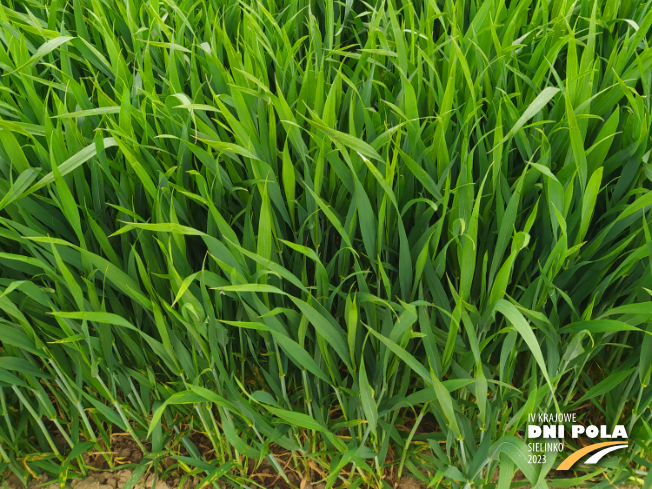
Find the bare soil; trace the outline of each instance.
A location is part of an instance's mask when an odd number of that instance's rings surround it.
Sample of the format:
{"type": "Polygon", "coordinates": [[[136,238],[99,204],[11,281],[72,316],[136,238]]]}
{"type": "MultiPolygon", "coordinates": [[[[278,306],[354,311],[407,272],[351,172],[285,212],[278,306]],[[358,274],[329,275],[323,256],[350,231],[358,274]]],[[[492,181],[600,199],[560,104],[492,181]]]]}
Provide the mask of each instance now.
{"type": "MultiPolygon", "coordinates": [[[[70,482],[70,486],[74,489],[121,489],[132,475],[132,469],[123,469],[115,472],[92,472],[87,479],[75,479],[70,482]]],[[[142,480],[136,485],[134,489],[195,489],[199,484],[200,480],[196,478],[187,481],[182,488],[179,478],[157,481],[154,486],[154,475],[150,476],[142,480]]],[[[30,482],[29,489],[60,489],[57,481],[49,481],[46,476],[42,475],[30,482]]],[[[405,476],[396,489],[424,489],[425,485],[414,479],[405,476]]],[[[5,483],[5,489],[25,489],[16,477],[10,477],[5,483]]],[[[299,482],[300,489],[325,489],[325,483],[312,484],[308,482],[299,482]]],[[[274,484],[265,487],[275,488],[281,488],[281,484],[274,484]]]]}
{"type": "MultiPolygon", "coordinates": [[[[87,479],[75,479],[70,482],[70,486],[74,489],[121,489],[132,475],[132,471],[128,468],[112,472],[92,472],[87,479]]],[[[200,479],[196,477],[188,480],[182,487],[179,478],[172,478],[164,481],[158,480],[154,486],[154,476],[150,475],[138,482],[134,489],[194,489],[200,484],[200,479]]],[[[31,481],[28,489],[59,489],[59,482],[51,482],[42,474],[40,477],[31,481]]],[[[427,486],[419,481],[408,477],[403,477],[395,489],[423,489],[427,486]]],[[[7,489],[25,489],[16,477],[9,477],[3,486],[7,489]]],[[[312,484],[301,480],[297,485],[302,489],[325,489],[325,483],[312,484]]],[[[263,486],[271,489],[280,488],[287,485],[275,483],[266,486],[263,481],[259,481],[263,486]]],[[[637,489],[636,486],[624,485],[617,489],[637,489]]],[[[530,489],[527,485],[520,489],[530,489]]]]}

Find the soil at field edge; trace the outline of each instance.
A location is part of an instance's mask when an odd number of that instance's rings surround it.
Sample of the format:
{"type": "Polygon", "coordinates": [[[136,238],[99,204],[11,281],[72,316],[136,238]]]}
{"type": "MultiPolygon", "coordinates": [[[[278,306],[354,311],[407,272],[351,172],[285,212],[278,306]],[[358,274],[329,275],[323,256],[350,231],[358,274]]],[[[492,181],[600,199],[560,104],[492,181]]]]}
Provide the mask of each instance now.
{"type": "MultiPolygon", "coordinates": [[[[87,479],[75,479],[70,482],[70,486],[74,489],[121,489],[132,475],[132,471],[128,468],[112,472],[92,472],[87,479]]],[[[200,479],[196,477],[187,479],[181,487],[179,478],[170,478],[164,481],[159,480],[154,485],[154,476],[150,475],[137,483],[135,489],[194,489],[200,484],[200,479]]],[[[49,482],[47,478],[43,475],[29,483],[29,489],[59,489],[59,482],[49,482]]],[[[425,489],[426,485],[415,479],[403,477],[401,482],[395,489],[425,489]]],[[[8,489],[25,489],[16,477],[11,476],[6,480],[4,487],[8,489]]],[[[308,483],[300,483],[296,485],[302,489],[325,489],[325,483],[312,484],[308,483]]],[[[266,486],[263,482],[263,486],[272,489],[288,487],[283,483],[273,483],[266,486]]],[[[626,485],[617,489],[638,489],[634,486],[626,485]]],[[[530,489],[527,485],[520,489],[530,489]]]]}

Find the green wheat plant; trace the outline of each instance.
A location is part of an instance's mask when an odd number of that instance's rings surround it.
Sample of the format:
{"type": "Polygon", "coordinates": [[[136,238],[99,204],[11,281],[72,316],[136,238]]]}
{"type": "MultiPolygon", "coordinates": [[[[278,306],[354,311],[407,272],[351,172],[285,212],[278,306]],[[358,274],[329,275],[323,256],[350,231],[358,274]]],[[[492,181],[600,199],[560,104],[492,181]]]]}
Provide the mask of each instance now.
{"type": "Polygon", "coordinates": [[[41,473],[64,484],[91,471],[83,454],[98,453],[109,468],[132,467],[129,489],[144,475],[199,477],[205,486],[266,487],[253,473],[263,464],[272,468],[283,488],[324,481],[328,488],[388,488],[407,475],[430,487],[611,487],[623,483],[652,488],[652,226],[651,97],[652,93],[651,0],[346,0],[0,0],[0,471],[26,483],[41,473]],[[530,413],[575,413],[598,424],[626,426],[630,444],[598,466],[578,466],[571,473],[555,474],[561,454],[549,453],[545,464],[528,464],[525,426],[530,413]],[[118,432],[130,437],[143,453],[142,461],[119,465],[110,450],[118,432]]]}

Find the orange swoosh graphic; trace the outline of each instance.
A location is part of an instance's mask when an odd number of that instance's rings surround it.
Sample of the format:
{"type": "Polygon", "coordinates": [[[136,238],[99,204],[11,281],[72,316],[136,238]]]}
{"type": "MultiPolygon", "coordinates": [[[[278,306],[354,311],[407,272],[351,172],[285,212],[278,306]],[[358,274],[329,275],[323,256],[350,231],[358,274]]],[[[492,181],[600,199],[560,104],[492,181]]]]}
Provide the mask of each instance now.
{"type": "Polygon", "coordinates": [[[616,441],[614,442],[604,442],[590,445],[579,450],[575,452],[562,461],[556,470],[567,470],[571,468],[575,462],[585,455],[589,453],[597,450],[604,447],[620,444],[624,444],[624,441],[616,441]]]}

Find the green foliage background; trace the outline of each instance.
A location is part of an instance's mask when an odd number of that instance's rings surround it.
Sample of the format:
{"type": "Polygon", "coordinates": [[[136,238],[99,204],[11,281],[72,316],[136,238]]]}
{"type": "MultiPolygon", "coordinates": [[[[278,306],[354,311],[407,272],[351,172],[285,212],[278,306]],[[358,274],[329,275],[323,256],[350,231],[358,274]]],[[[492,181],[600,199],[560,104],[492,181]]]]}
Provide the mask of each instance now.
{"type": "Polygon", "coordinates": [[[542,465],[528,465],[524,428],[529,412],[579,412],[580,419],[611,426],[624,423],[630,433],[629,449],[616,452],[601,467],[580,467],[556,485],[594,484],[597,488],[625,482],[650,486],[652,371],[650,98],[652,87],[651,0],[2,0],[0,5],[0,467],[24,480],[41,472],[59,478],[60,482],[87,473],[81,454],[87,451],[110,452],[112,432],[128,432],[142,447],[145,459],[135,467],[134,478],[157,468],[161,476],[175,471],[253,487],[247,460],[267,461],[285,478],[292,472],[346,487],[384,487],[405,473],[432,485],[508,488],[518,468],[532,485],[543,487],[556,475],[554,453],[542,465]],[[189,435],[196,431],[206,434],[213,456],[205,458],[189,435]],[[279,452],[292,452],[290,466],[279,463],[279,452]],[[176,463],[166,471],[160,461],[172,456],[176,463]]]}

